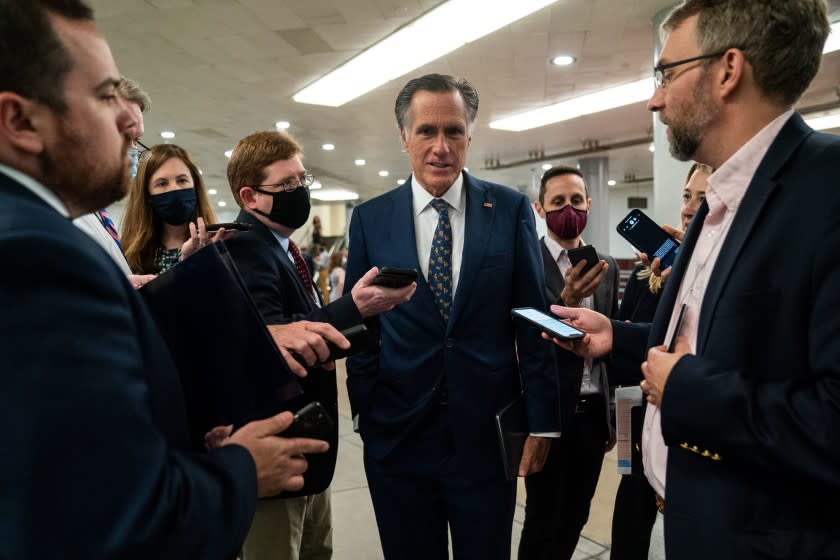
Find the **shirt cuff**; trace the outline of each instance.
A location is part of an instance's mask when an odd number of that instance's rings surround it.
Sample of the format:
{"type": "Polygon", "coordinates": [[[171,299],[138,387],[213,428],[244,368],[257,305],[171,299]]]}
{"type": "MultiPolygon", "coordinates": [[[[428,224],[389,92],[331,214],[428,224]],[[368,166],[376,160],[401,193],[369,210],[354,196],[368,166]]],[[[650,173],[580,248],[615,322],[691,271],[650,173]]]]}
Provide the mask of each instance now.
{"type": "Polygon", "coordinates": [[[560,438],[561,436],[561,432],[533,432],[528,435],[532,436],[548,438],[560,438]]]}

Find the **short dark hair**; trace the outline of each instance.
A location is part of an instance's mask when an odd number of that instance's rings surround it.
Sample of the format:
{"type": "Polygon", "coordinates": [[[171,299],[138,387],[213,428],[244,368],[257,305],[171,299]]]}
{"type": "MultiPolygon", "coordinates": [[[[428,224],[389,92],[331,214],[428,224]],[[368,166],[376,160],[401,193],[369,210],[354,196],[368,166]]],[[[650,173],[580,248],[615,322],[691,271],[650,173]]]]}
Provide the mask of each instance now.
{"type": "Polygon", "coordinates": [[[397,96],[395,104],[395,115],[400,131],[405,130],[411,102],[415,93],[419,91],[442,92],[456,91],[460,93],[465,105],[466,119],[470,128],[475,120],[479,104],[478,94],[470,82],[465,79],[459,79],[448,75],[436,74],[428,74],[409,81],[402,89],[397,96]]]}
{"type": "Polygon", "coordinates": [[[54,30],[48,15],[55,15],[74,20],[93,21],[93,10],[80,0],[0,0],[0,91],[14,92],[24,97],[44,104],[58,112],[63,112],[66,108],[63,89],[63,83],[73,64],[69,54],[54,30]]]}
{"type": "Polygon", "coordinates": [[[589,196],[584,177],[581,171],[575,167],[561,165],[552,167],[544,172],[541,178],[538,199],[541,205],[543,206],[547,182],[552,178],[563,175],[571,174],[579,176],[584,182],[585,193],[588,199],[589,196]]]}

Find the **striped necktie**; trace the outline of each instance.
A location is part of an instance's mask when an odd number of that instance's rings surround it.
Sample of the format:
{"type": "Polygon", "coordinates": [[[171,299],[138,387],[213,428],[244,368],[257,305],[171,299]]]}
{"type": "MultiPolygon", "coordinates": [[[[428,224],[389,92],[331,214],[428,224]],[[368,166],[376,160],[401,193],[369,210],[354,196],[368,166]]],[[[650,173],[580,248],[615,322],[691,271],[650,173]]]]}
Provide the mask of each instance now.
{"type": "Polygon", "coordinates": [[[312,280],[305,262],[299,249],[295,243],[289,238],[289,251],[292,255],[294,264],[299,277],[310,297],[317,303],[314,292],[312,280]]]}
{"type": "Polygon", "coordinates": [[[119,234],[113,221],[110,217],[105,209],[101,209],[95,213],[100,222],[104,228],[111,236],[119,249],[122,250],[119,234]]]}

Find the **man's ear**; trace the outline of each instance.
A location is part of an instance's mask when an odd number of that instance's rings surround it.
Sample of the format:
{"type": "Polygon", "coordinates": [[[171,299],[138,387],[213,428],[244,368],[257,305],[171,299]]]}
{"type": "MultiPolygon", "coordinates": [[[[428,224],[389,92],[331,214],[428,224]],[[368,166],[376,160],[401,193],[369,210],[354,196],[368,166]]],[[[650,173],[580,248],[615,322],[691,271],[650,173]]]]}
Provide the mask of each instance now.
{"type": "Polygon", "coordinates": [[[546,219],[546,213],[544,209],[538,200],[533,202],[533,206],[538,215],[543,219],[546,219]]]}
{"type": "Polygon", "coordinates": [[[243,208],[248,208],[252,209],[256,207],[256,191],[250,187],[246,186],[240,188],[239,193],[240,200],[243,208]]]}
{"type": "Polygon", "coordinates": [[[403,153],[408,151],[407,140],[406,134],[404,129],[400,127],[399,132],[402,148],[403,153]]]}
{"type": "Polygon", "coordinates": [[[748,71],[746,58],[741,50],[732,48],[722,56],[723,71],[718,73],[719,80],[716,85],[719,89],[719,93],[722,98],[730,96],[741,87],[748,71]]]}
{"type": "Polygon", "coordinates": [[[591,211],[592,203],[592,199],[590,198],[588,199],[587,200],[587,211],[591,211]]]}
{"type": "Polygon", "coordinates": [[[43,128],[47,121],[48,115],[52,117],[52,110],[42,105],[25,98],[14,92],[0,92],[0,135],[12,146],[17,150],[37,155],[44,151],[44,141],[42,136],[43,128]]]}

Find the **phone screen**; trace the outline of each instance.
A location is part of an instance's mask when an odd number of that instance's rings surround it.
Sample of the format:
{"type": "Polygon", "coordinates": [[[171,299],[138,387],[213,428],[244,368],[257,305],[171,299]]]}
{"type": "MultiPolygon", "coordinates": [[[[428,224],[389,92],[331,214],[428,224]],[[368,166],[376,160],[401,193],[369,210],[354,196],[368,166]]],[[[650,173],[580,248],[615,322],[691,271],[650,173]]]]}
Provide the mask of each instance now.
{"type": "Polygon", "coordinates": [[[560,338],[571,339],[582,338],[585,333],[547,314],[532,308],[513,309],[513,313],[535,324],[544,330],[560,338]]]}
{"type": "Polygon", "coordinates": [[[633,210],[617,227],[617,231],[638,249],[647,254],[651,259],[659,257],[662,269],[671,266],[679,250],[679,243],[675,240],[650,218],[639,210],[633,210]]]}

